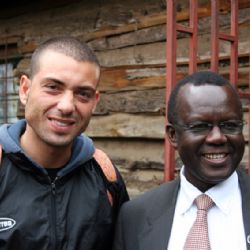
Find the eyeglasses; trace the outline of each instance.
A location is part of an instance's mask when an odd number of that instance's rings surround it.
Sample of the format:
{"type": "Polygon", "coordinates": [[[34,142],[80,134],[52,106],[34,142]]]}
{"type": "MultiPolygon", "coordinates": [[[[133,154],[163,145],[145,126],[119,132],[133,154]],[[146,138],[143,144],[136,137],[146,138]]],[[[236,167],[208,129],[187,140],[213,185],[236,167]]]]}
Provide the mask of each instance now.
{"type": "Polygon", "coordinates": [[[243,127],[246,123],[245,121],[239,120],[229,120],[227,121],[220,122],[216,124],[205,122],[197,122],[184,125],[177,124],[173,126],[175,126],[180,127],[193,133],[199,135],[208,135],[213,128],[214,126],[218,126],[220,129],[221,133],[231,135],[241,134],[243,127]]]}

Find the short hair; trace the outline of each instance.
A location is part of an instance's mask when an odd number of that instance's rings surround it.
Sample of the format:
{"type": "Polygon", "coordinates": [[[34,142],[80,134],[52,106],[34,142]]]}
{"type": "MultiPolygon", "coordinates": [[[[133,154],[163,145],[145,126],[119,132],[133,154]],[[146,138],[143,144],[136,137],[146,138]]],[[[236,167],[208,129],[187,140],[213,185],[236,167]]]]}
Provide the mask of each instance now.
{"type": "Polygon", "coordinates": [[[31,78],[38,72],[39,68],[39,60],[41,56],[45,51],[50,50],[61,53],[74,59],[77,61],[82,62],[89,62],[95,64],[100,69],[100,65],[98,60],[95,54],[91,48],[85,43],[81,41],[76,38],[72,37],[68,36],[70,37],[55,37],[50,39],[46,41],[36,48],[32,55],[30,64],[30,78],[31,78]]]}
{"type": "Polygon", "coordinates": [[[173,90],[170,95],[168,103],[168,112],[167,117],[169,122],[174,125],[178,123],[177,104],[177,98],[181,88],[187,84],[191,84],[195,86],[208,85],[220,86],[224,86],[226,85],[230,87],[233,91],[239,100],[239,103],[241,108],[241,112],[243,112],[239,97],[234,86],[229,83],[229,81],[220,75],[214,72],[210,71],[200,71],[187,76],[178,82],[175,86],[173,90]]]}

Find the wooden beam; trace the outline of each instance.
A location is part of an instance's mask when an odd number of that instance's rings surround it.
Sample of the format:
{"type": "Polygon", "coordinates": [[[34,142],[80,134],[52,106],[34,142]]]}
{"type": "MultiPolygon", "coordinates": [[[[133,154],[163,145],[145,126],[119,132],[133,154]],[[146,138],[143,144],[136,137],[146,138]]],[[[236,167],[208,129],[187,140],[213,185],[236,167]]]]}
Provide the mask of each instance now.
{"type": "Polygon", "coordinates": [[[137,114],[144,113],[150,114],[161,115],[165,114],[165,87],[160,89],[152,89],[132,91],[127,91],[106,93],[102,93],[100,101],[95,112],[97,114],[110,114],[116,112],[120,112],[137,114]]]}
{"type": "Polygon", "coordinates": [[[165,121],[165,116],[157,116],[137,115],[117,113],[118,114],[114,114],[106,116],[94,116],[91,120],[87,130],[86,131],[87,134],[92,137],[128,138],[144,138],[159,139],[163,139],[165,135],[165,131],[164,127],[165,121]]]}
{"type": "MultiPolygon", "coordinates": [[[[96,39],[113,35],[117,35],[129,32],[136,30],[143,29],[147,27],[150,27],[166,23],[166,13],[164,10],[163,12],[148,16],[140,16],[135,19],[134,23],[125,24],[121,26],[112,26],[100,27],[98,31],[88,33],[83,36],[78,36],[85,39],[85,41],[90,41],[96,39]]],[[[198,10],[198,17],[205,17],[210,16],[211,12],[211,8],[210,1],[209,1],[202,5],[199,5],[198,10]]],[[[182,2],[180,6],[181,11],[177,12],[176,18],[178,22],[188,20],[189,18],[189,10],[186,8],[182,8],[182,2]]],[[[227,14],[230,10],[230,1],[223,1],[223,4],[220,5],[220,14],[227,14]]],[[[250,7],[250,0],[241,0],[239,3],[239,8],[241,9],[250,7]]]]}

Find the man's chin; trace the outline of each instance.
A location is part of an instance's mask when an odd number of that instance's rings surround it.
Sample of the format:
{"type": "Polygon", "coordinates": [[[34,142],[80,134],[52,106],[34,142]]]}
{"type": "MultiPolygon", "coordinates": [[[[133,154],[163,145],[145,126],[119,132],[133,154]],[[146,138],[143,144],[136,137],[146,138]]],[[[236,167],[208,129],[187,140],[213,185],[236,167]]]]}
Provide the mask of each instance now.
{"type": "Polygon", "coordinates": [[[213,186],[218,184],[226,180],[232,173],[231,174],[218,176],[219,175],[215,176],[209,176],[205,177],[203,181],[205,181],[207,183],[212,185],[213,186]]]}
{"type": "Polygon", "coordinates": [[[67,147],[72,145],[72,139],[65,139],[67,138],[63,139],[61,138],[59,139],[47,140],[46,143],[48,146],[53,147],[61,147],[59,148],[67,147]]]}

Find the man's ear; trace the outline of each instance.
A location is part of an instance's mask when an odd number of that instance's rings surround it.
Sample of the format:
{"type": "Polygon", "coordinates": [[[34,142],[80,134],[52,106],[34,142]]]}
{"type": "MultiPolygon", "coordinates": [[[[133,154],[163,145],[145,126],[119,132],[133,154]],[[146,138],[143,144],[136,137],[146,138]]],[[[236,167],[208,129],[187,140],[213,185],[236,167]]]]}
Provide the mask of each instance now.
{"type": "Polygon", "coordinates": [[[30,89],[31,82],[27,75],[22,75],[20,79],[19,92],[19,96],[20,100],[23,105],[26,105],[30,89]]]}
{"type": "Polygon", "coordinates": [[[171,124],[167,124],[166,129],[167,136],[170,143],[174,148],[175,149],[177,149],[177,138],[176,131],[173,125],[171,124]]]}

